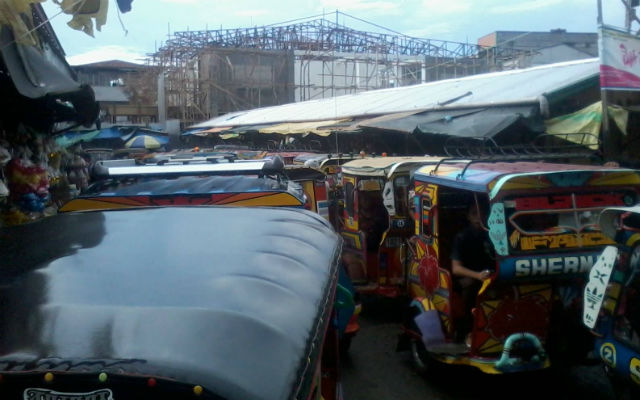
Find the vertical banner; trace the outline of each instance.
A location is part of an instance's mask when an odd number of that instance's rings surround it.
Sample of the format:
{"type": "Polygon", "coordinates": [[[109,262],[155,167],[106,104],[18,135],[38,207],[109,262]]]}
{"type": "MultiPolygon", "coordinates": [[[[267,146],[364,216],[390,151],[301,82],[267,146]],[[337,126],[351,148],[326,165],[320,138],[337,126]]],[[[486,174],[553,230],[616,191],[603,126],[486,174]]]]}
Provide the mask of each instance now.
{"type": "Polygon", "coordinates": [[[636,36],[605,26],[601,26],[599,30],[600,77],[600,83],[601,89],[614,90],[640,90],[640,38],[636,36]]]}

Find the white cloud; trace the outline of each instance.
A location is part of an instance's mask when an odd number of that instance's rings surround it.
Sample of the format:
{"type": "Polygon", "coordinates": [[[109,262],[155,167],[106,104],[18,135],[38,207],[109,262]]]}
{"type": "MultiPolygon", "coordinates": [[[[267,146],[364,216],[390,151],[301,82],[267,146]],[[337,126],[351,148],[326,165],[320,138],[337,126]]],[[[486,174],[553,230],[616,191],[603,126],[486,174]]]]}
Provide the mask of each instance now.
{"type": "Polygon", "coordinates": [[[79,65],[103,61],[116,60],[126,61],[136,63],[144,63],[145,54],[137,49],[128,47],[113,45],[103,46],[87,52],[67,57],[67,62],[71,65],[79,65]]]}
{"type": "Polygon", "coordinates": [[[234,15],[241,17],[254,17],[263,16],[269,14],[269,11],[264,9],[251,9],[247,10],[243,10],[235,12],[234,15]]]}
{"type": "Polygon", "coordinates": [[[541,0],[533,1],[529,0],[514,4],[510,4],[501,6],[490,7],[489,12],[496,14],[504,14],[523,13],[527,12],[541,9],[560,4],[564,2],[564,0],[541,0]]]}
{"type": "Polygon", "coordinates": [[[472,9],[471,1],[467,0],[422,0],[422,15],[436,14],[440,15],[445,14],[451,14],[467,12],[472,9]]]}
{"type": "Polygon", "coordinates": [[[442,35],[451,33],[454,30],[451,24],[443,22],[444,23],[431,24],[430,23],[428,27],[409,30],[403,33],[409,36],[419,38],[438,39],[442,35]]]}
{"type": "Polygon", "coordinates": [[[343,11],[359,10],[360,11],[368,10],[373,11],[386,11],[398,9],[399,4],[389,1],[380,1],[358,0],[321,0],[322,7],[329,9],[337,9],[343,11]]]}

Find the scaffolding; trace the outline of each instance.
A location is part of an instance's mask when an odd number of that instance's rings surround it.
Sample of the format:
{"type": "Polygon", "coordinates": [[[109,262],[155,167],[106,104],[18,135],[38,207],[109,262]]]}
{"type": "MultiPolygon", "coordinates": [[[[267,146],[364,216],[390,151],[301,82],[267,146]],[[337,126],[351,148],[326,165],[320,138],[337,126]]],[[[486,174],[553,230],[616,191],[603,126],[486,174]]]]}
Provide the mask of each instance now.
{"type": "MultiPolygon", "coordinates": [[[[162,68],[165,74],[168,118],[177,118],[187,125],[231,112],[260,107],[361,92],[368,90],[417,84],[437,80],[465,76],[499,69],[501,60],[512,56],[494,48],[488,49],[472,44],[417,38],[399,34],[359,31],[321,17],[290,24],[279,24],[252,28],[187,31],[174,32],[168,39],[150,58],[151,63],[162,68]]],[[[338,15],[351,16],[336,12],[336,22],[338,15]]]]}

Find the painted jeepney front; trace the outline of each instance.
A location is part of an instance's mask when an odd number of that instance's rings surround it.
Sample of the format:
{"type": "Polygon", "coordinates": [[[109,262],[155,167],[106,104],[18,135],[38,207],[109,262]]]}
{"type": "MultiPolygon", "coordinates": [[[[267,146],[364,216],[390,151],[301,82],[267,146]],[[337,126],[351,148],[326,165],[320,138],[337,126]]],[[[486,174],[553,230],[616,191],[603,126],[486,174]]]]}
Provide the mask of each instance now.
{"type": "Polygon", "coordinates": [[[640,180],[638,173],[629,170],[611,171],[596,171],[563,171],[559,172],[515,174],[502,177],[489,185],[490,191],[491,208],[487,224],[489,235],[496,252],[498,263],[498,277],[502,280],[541,280],[568,277],[585,276],[595,262],[603,247],[614,242],[602,233],[597,224],[597,218],[604,207],[631,205],[638,201],[640,180]]]}
{"type": "MultiPolygon", "coordinates": [[[[586,212],[596,214],[605,207],[631,204],[639,198],[640,178],[635,170],[575,170],[495,175],[495,179],[460,179],[459,170],[452,169],[449,177],[436,176],[429,173],[433,168],[425,167],[417,172],[415,184],[414,214],[416,222],[414,254],[409,266],[408,277],[408,289],[411,297],[428,299],[430,305],[439,311],[445,335],[453,335],[451,320],[456,313],[457,304],[451,300],[452,279],[449,265],[441,265],[442,259],[438,225],[448,223],[439,219],[439,192],[444,187],[460,189],[488,197],[490,209],[486,224],[495,250],[496,272],[490,284],[482,289],[476,311],[472,354],[489,357],[502,351],[506,335],[515,330],[528,331],[543,339],[548,335],[548,321],[552,302],[559,299],[566,306],[576,302],[581,295],[579,286],[569,283],[573,280],[584,278],[604,246],[613,242],[600,232],[596,225],[574,226],[572,230],[551,232],[524,230],[517,223],[519,215],[536,212],[557,212],[563,214],[586,212]],[[512,289],[498,292],[505,284],[512,289]]],[[[489,175],[486,171],[479,171],[476,176],[489,175]]],[[[488,366],[485,372],[496,372],[488,366]]],[[[473,176],[471,168],[467,173],[473,176]]]]}
{"type": "Polygon", "coordinates": [[[368,292],[393,297],[405,292],[407,275],[405,262],[407,254],[406,241],[413,234],[414,218],[409,196],[411,180],[410,173],[421,165],[437,162],[440,158],[422,157],[382,157],[378,158],[355,160],[343,166],[342,172],[343,208],[343,221],[341,234],[345,242],[344,252],[348,259],[345,263],[355,265],[352,269],[364,271],[363,279],[353,279],[360,284],[358,288],[363,293],[368,292]],[[363,203],[373,194],[385,209],[376,212],[384,212],[387,217],[384,230],[374,249],[372,245],[367,249],[367,230],[363,214],[367,210],[363,203]]]}
{"type": "Polygon", "coordinates": [[[607,267],[604,255],[609,248],[605,250],[598,269],[590,275],[590,280],[585,288],[585,312],[583,316],[585,324],[596,333],[595,351],[609,368],[610,376],[616,378],[611,382],[622,387],[630,383],[637,393],[640,389],[640,328],[639,318],[640,296],[640,227],[640,207],[612,208],[604,211],[600,219],[602,229],[607,236],[615,239],[617,246],[616,257],[610,260],[611,264],[607,267]],[[627,223],[626,218],[635,220],[632,224],[627,223]],[[593,287],[599,287],[604,290],[596,291],[593,287]],[[610,269],[607,280],[606,267],[610,269]],[[590,320],[588,314],[595,318],[590,320]]]}

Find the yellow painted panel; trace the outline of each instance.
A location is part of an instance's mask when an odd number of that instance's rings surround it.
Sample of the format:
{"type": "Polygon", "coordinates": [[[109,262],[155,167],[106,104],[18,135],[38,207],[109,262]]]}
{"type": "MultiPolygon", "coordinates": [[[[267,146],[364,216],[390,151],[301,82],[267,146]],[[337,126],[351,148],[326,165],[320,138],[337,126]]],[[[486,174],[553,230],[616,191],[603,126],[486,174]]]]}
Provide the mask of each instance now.
{"type": "Polygon", "coordinates": [[[492,338],[487,339],[478,350],[482,353],[490,353],[501,352],[503,348],[503,343],[492,338]]]}
{"type": "Polygon", "coordinates": [[[449,302],[447,298],[438,295],[434,295],[433,298],[433,303],[436,308],[437,309],[442,312],[444,312],[445,308],[448,306],[449,302]]]}
{"type": "Polygon", "coordinates": [[[590,181],[590,185],[603,185],[607,186],[612,185],[631,185],[640,184],[640,176],[638,173],[631,171],[621,171],[619,172],[607,173],[601,177],[594,178],[590,181]]]}
{"type": "Polygon", "coordinates": [[[481,305],[484,315],[487,315],[494,311],[499,306],[500,302],[500,300],[494,300],[490,301],[485,301],[481,303],[481,305]]]}
{"type": "Polygon", "coordinates": [[[426,293],[423,288],[419,285],[414,283],[410,283],[409,286],[410,293],[412,297],[422,297],[426,296],[426,293]]]}
{"type": "Polygon", "coordinates": [[[630,362],[630,374],[632,379],[636,384],[640,385],[640,359],[636,358],[632,358],[630,362]]]}
{"type": "Polygon", "coordinates": [[[416,248],[416,254],[418,259],[422,259],[425,255],[426,253],[424,249],[419,245],[417,245],[416,248]]]}
{"type": "Polygon", "coordinates": [[[626,245],[632,247],[639,239],[640,241],[640,234],[638,233],[633,233],[629,238],[626,243],[626,245]]]}
{"type": "Polygon", "coordinates": [[[341,232],[341,234],[343,237],[352,239],[356,247],[356,249],[361,250],[362,248],[362,244],[360,241],[360,237],[358,234],[346,232],[341,232]]]}
{"type": "Polygon", "coordinates": [[[501,191],[506,190],[531,189],[539,189],[551,187],[551,183],[544,182],[532,177],[528,176],[523,176],[521,177],[517,177],[510,179],[501,187],[501,191]]]}
{"type": "Polygon", "coordinates": [[[616,300],[609,298],[608,298],[603,301],[602,308],[608,312],[609,314],[613,314],[615,312],[615,308],[617,303],[616,300]]]}
{"type": "Polygon", "coordinates": [[[614,282],[610,283],[607,289],[607,295],[612,298],[617,299],[620,295],[621,291],[621,287],[622,287],[620,283],[612,283],[614,282]]]}
{"type": "Polygon", "coordinates": [[[278,194],[264,196],[225,204],[225,205],[236,206],[301,206],[302,204],[299,200],[290,194],[286,193],[276,193],[278,194]]]}
{"type": "Polygon", "coordinates": [[[111,202],[81,199],[75,199],[62,206],[59,211],[61,212],[84,211],[100,210],[117,209],[123,209],[127,208],[136,207],[131,205],[111,202]]]}

